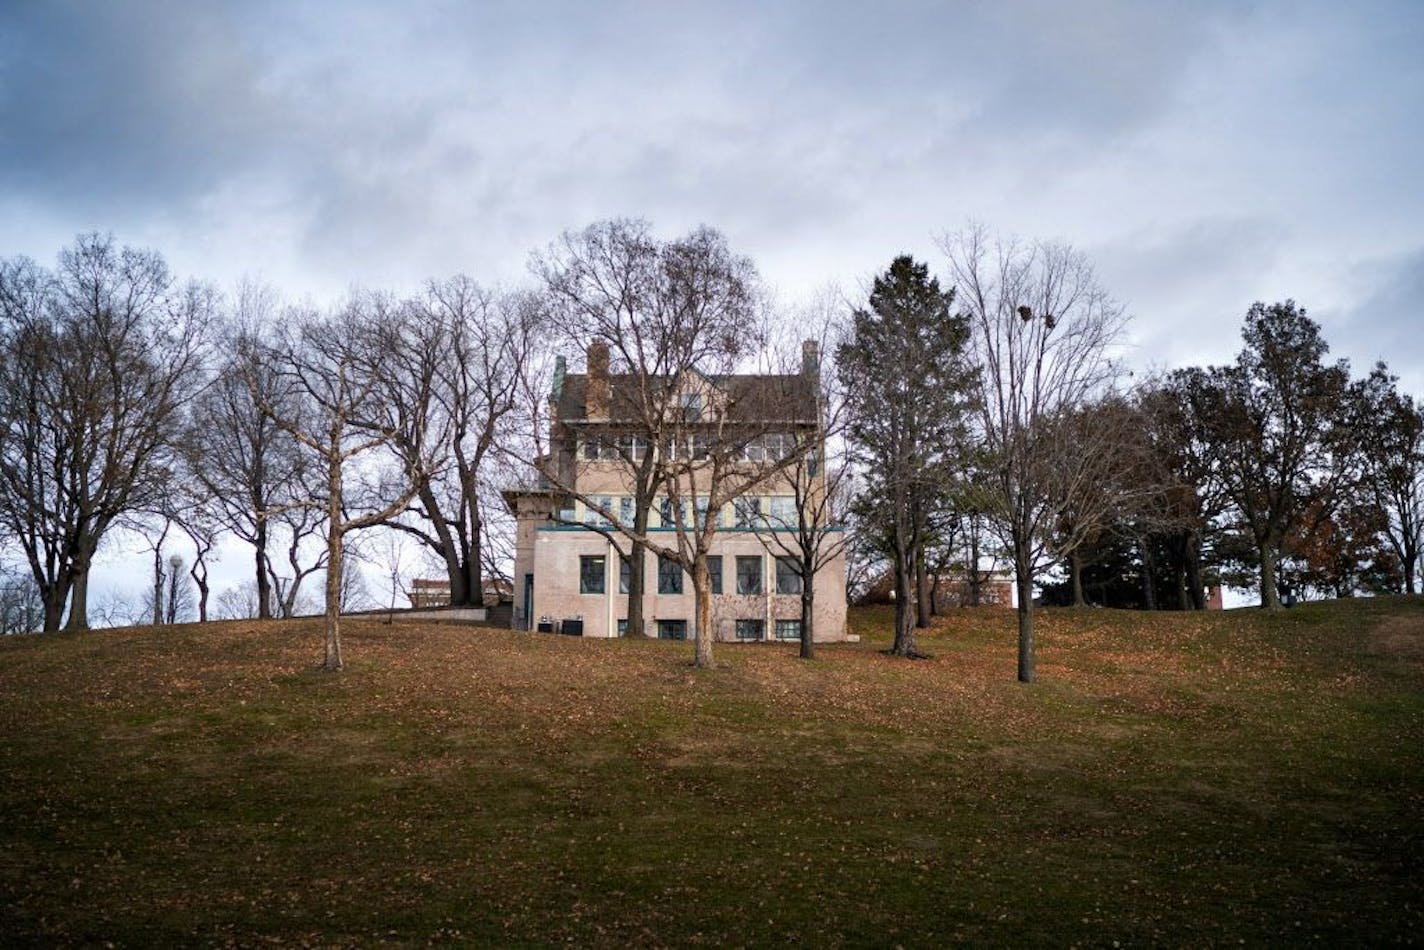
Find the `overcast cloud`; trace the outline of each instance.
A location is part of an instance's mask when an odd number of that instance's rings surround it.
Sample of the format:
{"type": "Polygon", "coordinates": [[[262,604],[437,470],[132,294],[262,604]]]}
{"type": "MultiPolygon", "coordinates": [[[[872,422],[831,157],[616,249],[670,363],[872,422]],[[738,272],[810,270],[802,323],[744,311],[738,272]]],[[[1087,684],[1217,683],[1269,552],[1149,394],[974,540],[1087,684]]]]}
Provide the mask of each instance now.
{"type": "Polygon", "coordinates": [[[256,274],[294,295],[334,296],[353,283],[409,289],[427,277],[463,270],[488,283],[521,281],[528,253],[567,228],[612,215],[644,215],[669,234],[703,222],[722,228],[788,298],[835,279],[852,286],[906,249],[937,263],[933,237],[972,218],[1004,231],[1070,240],[1092,254],[1106,283],[1134,312],[1132,360],[1142,366],[1226,360],[1237,347],[1240,318],[1252,300],[1295,297],[1322,322],[1335,351],[1362,366],[1386,357],[1417,394],[1424,388],[1418,293],[1424,280],[1424,206],[1417,176],[1424,165],[1424,5],[1399,4],[1042,3],[774,4],[481,4],[231,3],[6,4],[0,19],[0,250],[48,259],[77,232],[95,228],[162,251],[178,271],[226,283],[256,274]]]}

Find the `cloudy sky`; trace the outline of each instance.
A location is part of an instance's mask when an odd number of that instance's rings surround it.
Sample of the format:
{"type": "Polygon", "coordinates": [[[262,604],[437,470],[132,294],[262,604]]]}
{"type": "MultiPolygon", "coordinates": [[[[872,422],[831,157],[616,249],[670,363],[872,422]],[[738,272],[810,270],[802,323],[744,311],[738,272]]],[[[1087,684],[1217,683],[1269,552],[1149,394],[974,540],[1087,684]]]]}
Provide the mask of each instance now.
{"type": "Polygon", "coordinates": [[[1302,2],[673,3],[7,3],[0,7],[0,255],[26,254],[47,261],[79,231],[98,229],[163,252],[178,272],[226,283],[257,275],[292,295],[331,299],[353,284],[411,290],[424,278],[464,271],[489,284],[523,281],[529,252],[565,230],[613,215],[645,216],[667,235],[703,222],[721,228],[788,300],[834,279],[851,288],[904,250],[938,263],[934,236],[974,219],[1006,232],[1068,240],[1092,255],[1104,283],[1133,313],[1131,360],[1142,367],[1226,360],[1238,347],[1240,318],[1252,300],[1298,299],[1323,325],[1334,350],[1362,368],[1384,357],[1418,396],[1424,385],[1424,3],[1302,2]]]}
{"type": "Polygon", "coordinates": [[[934,235],[976,219],[1002,231],[1069,240],[1091,254],[1105,283],[1134,313],[1133,361],[1146,366],[1227,359],[1237,347],[1240,317],[1252,300],[1296,297],[1324,326],[1335,351],[1362,366],[1383,356],[1424,395],[1424,54],[1424,3],[1085,2],[681,4],[677,3],[8,3],[0,14],[0,252],[49,259],[80,230],[98,229],[162,251],[179,272],[225,283],[256,274],[292,294],[330,300],[354,283],[403,289],[458,270],[494,284],[522,281],[528,254],[564,230],[610,215],[644,216],[669,235],[702,222],[721,228],[788,299],[835,279],[851,287],[904,250],[935,260],[934,235]]]}

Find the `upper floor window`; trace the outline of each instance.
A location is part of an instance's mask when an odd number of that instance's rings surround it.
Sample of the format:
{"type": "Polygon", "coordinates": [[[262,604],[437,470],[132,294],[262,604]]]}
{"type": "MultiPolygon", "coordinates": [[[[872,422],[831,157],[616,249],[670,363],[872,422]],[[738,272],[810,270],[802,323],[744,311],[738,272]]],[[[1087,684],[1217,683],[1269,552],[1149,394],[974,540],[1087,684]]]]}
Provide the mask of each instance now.
{"type": "Polygon", "coordinates": [[[613,512],[613,498],[609,496],[589,496],[585,506],[585,523],[593,525],[608,525],[611,521],[601,512],[613,512]]]}
{"type": "Polygon", "coordinates": [[[770,519],[771,527],[790,528],[795,528],[799,526],[796,502],[795,496],[773,496],[769,499],[770,519]]]}
{"type": "Polygon", "coordinates": [[[703,394],[696,392],[682,393],[680,401],[684,420],[691,422],[700,422],[703,418],[703,394]]]}
{"type": "Polygon", "coordinates": [[[761,514],[760,499],[755,496],[743,496],[733,499],[733,509],[734,527],[744,529],[750,529],[758,527],[761,521],[761,514]]]}

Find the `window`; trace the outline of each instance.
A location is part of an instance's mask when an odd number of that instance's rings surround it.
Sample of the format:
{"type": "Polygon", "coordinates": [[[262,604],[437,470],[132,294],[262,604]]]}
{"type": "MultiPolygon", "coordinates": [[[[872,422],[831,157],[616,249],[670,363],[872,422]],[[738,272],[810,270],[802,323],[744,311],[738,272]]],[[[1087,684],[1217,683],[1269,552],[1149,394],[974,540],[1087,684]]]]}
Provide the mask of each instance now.
{"type": "Polygon", "coordinates": [[[707,523],[707,518],[709,507],[709,499],[705,496],[695,499],[694,503],[696,514],[695,527],[700,530],[704,529],[707,523]]]}
{"type": "Polygon", "coordinates": [[[776,557],[776,590],[778,594],[800,594],[802,590],[802,580],[800,572],[800,566],[794,558],[788,557],[776,557]]]}
{"type": "Polygon", "coordinates": [[[799,640],[801,637],[802,627],[800,619],[786,620],[779,619],[775,621],[775,635],[778,640],[799,640]]]}
{"type": "Polygon", "coordinates": [[[630,496],[623,496],[618,499],[618,517],[621,524],[630,527],[634,525],[636,508],[635,499],[630,496]]]}
{"type": "Polygon", "coordinates": [[[627,636],[627,630],[628,622],[627,618],[621,618],[616,621],[616,632],[618,637],[623,637],[627,636]]]}
{"type": "Polygon", "coordinates": [[[580,556],[580,594],[603,594],[605,590],[605,556],[580,556]]]}
{"type": "Polygon", "coordinates": [[[619,437],[617,444],[621,456],[634,463],[642,461],[645,457],[648,443],[646,437],[633,435],[619,437]]]}
{"type": "Polygon", "coordinates": [[[762,437],[765,459],[769,461],[779,461],[787,459],[795,453],[796,447],[796,440],[794,435],[790,433],[770,433],[762,437]]]}
{"type": "Polygon", "coordinates": [[[663,556],[659,556],[658,571],[658,594],[683,594],[683,573],[681,565],[677,562],[663,556]]]}
{"type": "Polygon", "coordinates": [[[770,522],[772,527],[785,528],[799,528],[799,521],[795,496],[774,496],[769,499],[770,511],[770,522]]]}
{"type": "Polygon", "coordinates": [[[710,586],[710,592],[715,595],[723,594],[723,558],[719,555],[709,555],[706,560],[710,586]]]}
{"type": "Polygon", "coordinates": [[[738,528],[747,529],[758,527],[760,522],[760,498],[753,496],[744,496],[734,499],[733,503],[734,511],[734,527],[738,528]]]}
{"type": "Polygon", "coordinates": [[[666,640],[686,640],[686,620],[657,620],[658,639],[666,640]]]}
{"type": "Polygon", "coordinates": [[[599,458],[601,445],[599,440],[595,437],[585,437],[583,441],[582,450],[582,455],[585,460],[595,460],[599,458]]]}
{"type": "Polygon", "coordinates": [[[765,460],[765,447],[763,443],[760,439],[752,439],[745,444],[742,453],[744,458],[749,461],[760,462],[765,460]]]}
{"type": "Polygon", "coordinates": [[[675,527],[679,519],[685,512],[685,505],[679,500],[664,497],[660,501],[660,514],[662,527],[671,528],[675,527]]]}
{"type": "Polygon", "coordinates": [[[736,638],[740,640],[761,640],[765,638],[765,622],[760,619],[738,619],[735,624],[736,638]]]}
{"type": "Polygon", "coordinates": [[[631,581],[631,561],[629,557],[624,556],[620,556],[619,589],[619,594],[628,594],[631,581]]]}
{"type": "Polygon", "coordinates": [[[613,506],[613,499],[609,496],[590,496],[585,506],[585,523],[592,525],[607,525],[611,522],[599,512],[601,511],[611,511],[613,506]]]}
{"type": "Polygon", "coordinates": [[[737,593],[745,595],[758,595],[763,592],[762,577],[762,559],[760,555],[754,556],[736,556],[736,577],[737,593]]]}
{"type": "Polygon", "coordinates": [[[703,398],[701,393],[684,393],[681,397],[681,404],[685,421],[696,422],[702,421],[703,415],[703,398]]]}

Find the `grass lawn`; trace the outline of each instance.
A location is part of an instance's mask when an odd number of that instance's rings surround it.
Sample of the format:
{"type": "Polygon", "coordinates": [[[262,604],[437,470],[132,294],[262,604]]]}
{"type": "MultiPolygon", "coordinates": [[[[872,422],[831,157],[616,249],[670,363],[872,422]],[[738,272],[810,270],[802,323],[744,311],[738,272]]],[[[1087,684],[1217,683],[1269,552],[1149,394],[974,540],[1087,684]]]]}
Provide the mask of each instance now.
{"type": "Polygon", "coordinates": [[[891,623],[885,611],[852,611],[862,643],[822,648],[816,663],[798,662],[790,645],[718,645],[719,669],[694,673],[688,644],[588,640],[463,627],[349,623],[344,674],[320,674],[318,623],[236,623],[5,639],[0,651],[0,943],[475,943],[937,945],[949,942],[1103,944],[1413,943],[1424,932],[1424,599],[1380,599],[1310,605],[1272,615],[1251,611],[1192,615],[1060,610],[1040,614],[1039,684],[1014,683],[1013,618],[1007,611],[962,611],[941,620],[921,644],[935,659],[913,663],[882,656],[891,623]]]}

